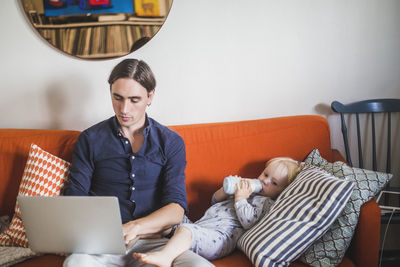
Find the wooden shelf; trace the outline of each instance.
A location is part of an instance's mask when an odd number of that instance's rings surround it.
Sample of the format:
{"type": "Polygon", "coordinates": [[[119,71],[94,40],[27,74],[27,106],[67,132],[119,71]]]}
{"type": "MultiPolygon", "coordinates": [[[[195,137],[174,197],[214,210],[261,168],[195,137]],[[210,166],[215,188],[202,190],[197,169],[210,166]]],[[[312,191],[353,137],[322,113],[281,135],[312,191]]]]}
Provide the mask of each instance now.
{"type": "Polygon", "coordinates": [[[164,19],[149,19],[133,18],[128,19],[130,20],[118,21],[108,21],[86,22],[73,23],[59,24],[40,24],[32,22],[33,26],[38,29],[58,29],[63,28],[84,27],[104,26],[115,25],[132,25],[136,26],[141,25],[162,26],[163,22],[164,24],[164,19]]]}

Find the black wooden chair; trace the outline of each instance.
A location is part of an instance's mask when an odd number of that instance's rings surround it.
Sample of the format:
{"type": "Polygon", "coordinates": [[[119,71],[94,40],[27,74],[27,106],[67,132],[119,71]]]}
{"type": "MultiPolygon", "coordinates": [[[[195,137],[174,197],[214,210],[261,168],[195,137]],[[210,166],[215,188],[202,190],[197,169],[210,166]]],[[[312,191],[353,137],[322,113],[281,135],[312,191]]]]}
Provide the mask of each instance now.
{"type": "MultiPolygon", "coordinates": [[[[346,160],[350,166],[353,166],[353,162],[351,158],[349,141],[347,129],[349,125],[350,117],[346,123],[345,114],[355,115],[356,122],[357,136],[358,164],[358,168],[364,168],[362,144],[362,136],[365,137],[367,133],[361,133],[360,122],[360,115],[370,117],[372,133],[371,132],[372,146],[372,170],[377,171],[377,157],[376,122],[375,113],[386,113],[378,117],[383,119],[387,118],[386,127],[387,125],[387,144],[386,169],[386,173],[391,173],[392,133],[392,113],[400,112],[400,99],[373,99],[371,100],[360,101],[345,105],[337,101],[331,102],[331,108],[336,112],[340,113],[341,120],[341,124],[346,156],[346,160]]],[[[387,225],[385,233],[382,240],[380,262],[393,263],[397,264],[399,262],[400,258],[398,251],[385,251],[384,246],[387,231],[389,224],[396,224],[400,223],[400,213],[383,213],[381,217],[381,223],[387,225]]],[[[400,188],[392,187],[389,183],[384,190],[391,191],[395,191],[399,192],[400,188]]],[[[392,177],[392,181],[400,177],[392,177]]],[[[386,205],[389,199],[384,199],[386,205]]],[[[400,203],[400,196],[398,200],[398,206],[400,203]]],[[[384,130],[380,126],[378,130],[384,130]]],[[[395,136],[395,138],[399,138],[399,136],[395,136]]]]}
{"type": "MultiPolygon", "coordinates": [[[[379,117],[387,120],[386,124],[387,128],[387,140],[386,144],[387,148],[386,165],[386,172],[390,174],[391,170],[392,134],[392,113],[400,112],[400,99],[373,99],[371,100],[367,100],[351,103],[345,105],[337,101],[331,102],[331,108],[336,112],[340,113],[341,121],[341,125],[343,137],[346,156],[346,160],[350,166],[353,166],[353,162],[350,153],[350,148],[348,135],[347,131],[348,123],[345,118],[345,114],[354,114],[356,119],[357,139],[358,159],[358,168],[364,168],[362,144],[362,136],[366,136],[368,133],[362,133],[360,126],[360,115],[365,116],[370,116],[371,127],[372,131],[371,135],[372,143],[372,168],[374,171],[378,171],[377,166],[377,156],[376,123],[375,113],[386,113],[379,117]]],[[[400,188],[396,187],[392,187],[389,183],[385,189],[389,191],[399,191],[400,188]]],[[[400,215],[397,215],[392,218],[391,223],[400,223],[400,215]]],[[[387,223],[389,219],[390,214],[382,215],[382,223],[387,223]]],[[[392,181],[400,178],[393,177],[392,181]]],[[[379,128],[378,130],[383,130],[383,128],[379,128]]],[[[400,203],[400,197],[399,199],[399,205],[400,203]]]]}

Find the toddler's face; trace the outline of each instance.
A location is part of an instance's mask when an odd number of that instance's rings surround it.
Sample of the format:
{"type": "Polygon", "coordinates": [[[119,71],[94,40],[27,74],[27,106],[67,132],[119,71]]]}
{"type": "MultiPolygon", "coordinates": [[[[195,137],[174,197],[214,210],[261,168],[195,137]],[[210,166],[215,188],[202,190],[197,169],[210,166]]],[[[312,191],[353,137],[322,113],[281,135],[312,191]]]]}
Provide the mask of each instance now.
{"type": "Polygon", "coordinates": [[[277,198],[282,191],[288,186],[287,173],[288,175],[287,168],[283,164],[277,163],[270,163],[265,169],[258,178],[262,184],[262,190],[259,194],[269,197],[273,199],[277,198]]]}

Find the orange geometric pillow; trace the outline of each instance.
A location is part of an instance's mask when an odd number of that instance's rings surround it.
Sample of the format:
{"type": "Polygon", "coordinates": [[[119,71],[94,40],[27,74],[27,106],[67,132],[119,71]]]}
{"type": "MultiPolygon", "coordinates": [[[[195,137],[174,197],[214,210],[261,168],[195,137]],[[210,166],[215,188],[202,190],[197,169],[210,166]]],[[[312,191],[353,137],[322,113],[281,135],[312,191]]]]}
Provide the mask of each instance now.
{"type": "MultiPolygon", "coordinates": [[[[31,144],[27,161],[19,188],[18,195],[39,196],[59,196],[64,186],[64,183],[68,176],[70,165],[70,163],[51,154],[43,150],[35,144],[31,144]]],[[[15,212],[11,222],[7,230],[0,234],[0,245],[7,246],[14,246],[29,247],[23,224],[21,218],[20,210],[17,201],[15,208],[15,212]]]]}

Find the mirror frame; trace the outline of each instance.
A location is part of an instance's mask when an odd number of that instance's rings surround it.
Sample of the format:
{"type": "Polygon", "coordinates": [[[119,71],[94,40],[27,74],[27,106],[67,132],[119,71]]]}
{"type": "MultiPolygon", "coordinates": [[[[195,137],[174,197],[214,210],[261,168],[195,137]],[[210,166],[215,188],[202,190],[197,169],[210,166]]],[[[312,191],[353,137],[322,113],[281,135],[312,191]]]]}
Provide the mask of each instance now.
{"type": "MultiPolygon", "coordinates": [[[[80,15],[45,16],[44,7],[44,0],[18,0],[20,6],[31,25],[42,38],[44,40],[53,47],[67,55],[88,60],[111,59],[121,57],[129,54],[143,46],[158,32],[163,25],[167,17],[172,6],[173,0],[132,0],[134,8],[134,13],[101,14],[95,13],[91,13],[80,15]],[[148,9],[150,3],[155,8],[148,9]]],[[[79,0],[57,0],[65,5],[72,2],[79,2],[79,0]]]]}

